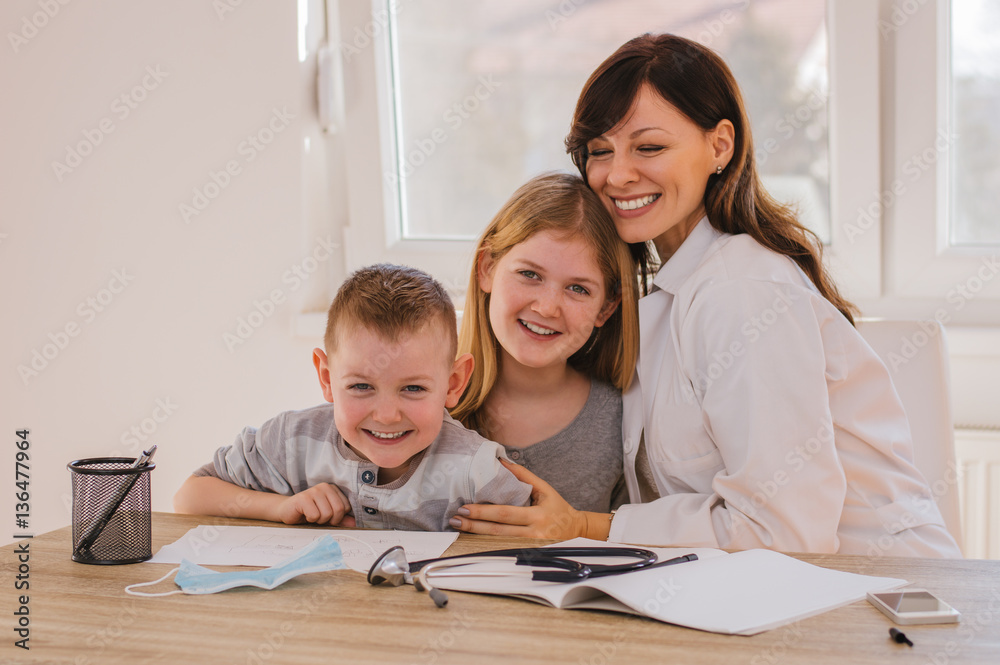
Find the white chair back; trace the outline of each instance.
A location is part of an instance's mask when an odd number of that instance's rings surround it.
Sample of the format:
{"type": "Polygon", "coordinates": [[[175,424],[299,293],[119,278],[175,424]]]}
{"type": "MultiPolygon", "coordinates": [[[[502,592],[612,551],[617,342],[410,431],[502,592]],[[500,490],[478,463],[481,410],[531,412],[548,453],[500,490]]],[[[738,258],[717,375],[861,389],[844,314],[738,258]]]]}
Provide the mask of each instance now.
{"type": "Polygon", "coordinates": [[[958,543],[962,544],[958,481],[950,391],[949,366],[944,327],[937,321],[863,320],[857,324],[858,331],[887,366],[908,418],[914,445],[914,462],[929,484],[943,516],[945,525],[958,543]]]}

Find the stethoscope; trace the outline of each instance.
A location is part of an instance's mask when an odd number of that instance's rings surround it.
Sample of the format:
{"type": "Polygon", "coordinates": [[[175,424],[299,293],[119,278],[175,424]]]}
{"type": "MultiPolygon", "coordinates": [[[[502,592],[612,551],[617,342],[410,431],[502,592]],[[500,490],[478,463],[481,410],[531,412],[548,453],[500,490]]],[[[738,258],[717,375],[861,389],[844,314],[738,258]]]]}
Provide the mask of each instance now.
{"type": "Polygon", "coordinates": [[[489,577],[512,576],[530,576],[531,580],[567,583],[592,578],[622,574],[650,568],[696,560],[698,555],[690,554],[658,563],[657,554],[647,549],[623,547],[555,547],[508,549],[430,559],[408,563],[402,546],[394,546],[382,554],[370,568],[367,579],[370,584],[377,585],[386,582],[396,587],[409,582],[419,591],[426,591],[438,607],[444,607],[448,601],[447,596],[427,580],[430,574],[436,571],[435,577],[479,576],[489,577]],[[516,565],[539,567],[547,569],[518,572],[443,572],[443,569],[490,561],[507,561],[513,558],[516,565]],[[620,564],[586,564],[564,557],[623,557],[636,559],[632,562],[620,564]]]}

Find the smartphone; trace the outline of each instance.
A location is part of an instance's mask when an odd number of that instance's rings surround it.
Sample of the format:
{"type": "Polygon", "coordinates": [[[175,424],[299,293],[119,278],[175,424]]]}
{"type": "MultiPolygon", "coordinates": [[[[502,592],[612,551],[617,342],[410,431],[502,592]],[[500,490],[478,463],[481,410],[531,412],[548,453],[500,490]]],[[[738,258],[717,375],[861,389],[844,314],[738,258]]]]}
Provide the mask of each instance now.
{"type": "Polygon", "coordinates": [[[927,624],[940,623],[956,623],[960,621],[960,613],[956,610],[929,592],[923,589],[907,589],[874,593],[870,591],[867,595],[868,601],[899,625],[927,624]]]}

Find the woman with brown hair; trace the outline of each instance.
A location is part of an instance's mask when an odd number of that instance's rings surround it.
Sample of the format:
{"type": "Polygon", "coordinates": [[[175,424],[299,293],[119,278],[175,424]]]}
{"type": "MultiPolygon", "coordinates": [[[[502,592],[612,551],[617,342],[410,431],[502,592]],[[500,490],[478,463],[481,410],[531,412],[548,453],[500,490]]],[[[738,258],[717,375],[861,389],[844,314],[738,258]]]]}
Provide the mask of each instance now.
{"type": "Polygon", "coordinates": [[[567,510],[544,484],[521,473],[521,479],[535,484],[539,500],[529,508],[470,506],[460,528],[474,532],[561,538],[579,535],[635,543],[916,556],[960,556],[924,479],[914,467],[909,425],[886,368],[853,327],[854,307],[840,295],[822,266],[820,242],[762,188],[754,163],[752,139],[739,88],[726,64],[710,49],[674,35],[643,35],[625,44],[593,73],[581,94],[566,144],[576,166],[611,214],[620,237],[628,242],[641,267],[640,348],[636,377],[624,399],[623,434],[626,479],[632,501],[602,521],[567,510]]]}

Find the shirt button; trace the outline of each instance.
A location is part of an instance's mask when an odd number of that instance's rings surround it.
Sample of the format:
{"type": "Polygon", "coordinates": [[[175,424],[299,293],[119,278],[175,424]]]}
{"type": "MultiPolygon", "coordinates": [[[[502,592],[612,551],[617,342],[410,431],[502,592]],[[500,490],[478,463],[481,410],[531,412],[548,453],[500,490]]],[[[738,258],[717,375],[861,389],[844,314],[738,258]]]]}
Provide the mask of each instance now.
{"type": "Polygon", "coordinates": [[[626,439],[623,444],[624,452],[627,454],[631,452],[635,447],[634,443],[632,439],[626,439]]]}
{"type": "Polygon", "coordinates": [[[364,507],[364,511],[368,514],[370,515],[374,515],[378,514],[378,511],[374,508],[368,507],[364,507]]]}
{"type": "Polygon", "coordinates": [[[510,453],[510,456],[512,460],[519,460],[521,457],[521,452],[515,450],[510,453]]]}
{"type": "Polygon", "coordinates": [[[365,470],[361,475],[361,479],[363,483],[367,484],[371,484],[375,479],[375,475],[373,471],[369,470],[365,470]]]}

